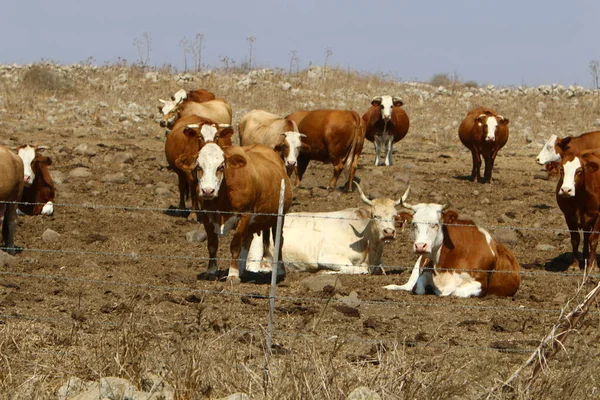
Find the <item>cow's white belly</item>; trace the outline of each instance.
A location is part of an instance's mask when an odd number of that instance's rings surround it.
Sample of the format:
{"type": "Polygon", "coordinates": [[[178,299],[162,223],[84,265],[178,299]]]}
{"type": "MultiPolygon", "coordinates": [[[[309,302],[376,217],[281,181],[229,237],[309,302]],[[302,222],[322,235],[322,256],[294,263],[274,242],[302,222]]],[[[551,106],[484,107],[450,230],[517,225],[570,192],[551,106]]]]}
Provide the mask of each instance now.
{"type": "Polygon", "coordinates": [[[481,293],[481,283],[474,279],[472,276],[465,272],[460,273],[452,272],[437,273],[433,278],[434,283],[440,292],[440,296],[448,296],[452,295],[458,297],[478,297],[481,293]]]}

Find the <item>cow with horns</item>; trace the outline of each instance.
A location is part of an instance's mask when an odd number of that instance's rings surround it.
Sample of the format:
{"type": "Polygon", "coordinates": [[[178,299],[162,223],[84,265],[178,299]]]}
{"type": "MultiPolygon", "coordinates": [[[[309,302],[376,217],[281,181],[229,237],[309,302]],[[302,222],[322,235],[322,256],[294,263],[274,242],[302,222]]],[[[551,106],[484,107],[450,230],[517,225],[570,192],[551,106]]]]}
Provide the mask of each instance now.
{"type": "Polygon", "coordinates": [[[366,131],[365,138],[374,143],[376,156],[375,165],[383,165],[387,166],[392,165],[392,145],[405,137],[409,128],[409,119],[407,114],[402,108],[404,103],[400,97],[393,97],[385,94],[384,96],[374,97],[371,102],[371,106],[367,112],[362,117],[366,125],[366,131]],[[382,146],[384,149],[385,159],[382,164],[380,154],[382,146]]]}
{"type": "Polygon", "coordinates": [[[491,181],[494,162],[498,152],[505,145],[508,140],[509,134],[509,120],[498,114],[489,108],[479,107],[468,113],[459,126],[459,137],[462,143],[471,151],[472,155],[473,165],[471,175],[471,180],[475,180],[483,183],[491,181]],[[485,162],[485,167],[483,179],[480,172],[482,155],[485,162]]]}

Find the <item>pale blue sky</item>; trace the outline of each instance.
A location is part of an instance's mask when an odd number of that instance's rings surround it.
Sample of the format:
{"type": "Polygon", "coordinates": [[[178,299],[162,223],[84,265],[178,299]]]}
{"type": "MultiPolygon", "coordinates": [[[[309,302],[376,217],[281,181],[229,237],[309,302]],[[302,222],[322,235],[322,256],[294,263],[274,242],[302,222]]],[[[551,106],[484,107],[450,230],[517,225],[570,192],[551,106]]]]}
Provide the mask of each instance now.
{"type": "Polygon", "coordinates": [[[204,63],[214,67],[221,66],[219,56],[227,56],[239,63],[248,57],[248,36],[255,36],[254,59],[256,65],[289,68],[291,50],[297,50],[302,69],[310,63],[323,65],[326,47],[331,49],[330,64],[362,71],[390,73],[399,79],[428,81],[435,73],[457,73],[462,79],[498,85],[536,85],[553,83],[591,85],[589,60],[600,59],[600,0],[545,1],[510,0],[502,1],[431,1],[305,0],[301,1],[251,0],[177,0],[171,1],[141,0],[26,0],[1,0],[0,47],[0,64],[26,63],[49,59],[62,63],[80,62],[92,56],[98,64],[116,61],[119,57],[133,62],[139,58],[133,42],[147,31],[151,38],[151,65],[169,63],[182,68],[184,58],[178,42],[185,37],[192,40],[196,33],[205,34],[204,63]]]}

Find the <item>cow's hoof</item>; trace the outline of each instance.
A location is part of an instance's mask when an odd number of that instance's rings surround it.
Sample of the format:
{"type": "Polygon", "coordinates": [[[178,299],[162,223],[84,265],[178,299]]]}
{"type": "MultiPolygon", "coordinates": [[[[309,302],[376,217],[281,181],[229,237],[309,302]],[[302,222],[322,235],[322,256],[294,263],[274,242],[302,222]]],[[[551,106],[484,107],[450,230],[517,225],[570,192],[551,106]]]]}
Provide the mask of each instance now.
{"type": "Polygon", "coordinates": [[[241,283],[241,279],[239,277],[235,276],[228,276],[226,279],[226,281],[232,284],[237,285],[241,283]]]}
{"type": "Polygon", "coordinates": [[[196,213],[190,213],[187,218],[188,221],[197,222],[198,222],[198,218],[196,213]]]}
{"type": "Polygon", "coordinates": [[[216,273],[202,272],[197,275],[197,279],[200,280],[212,281],[216,281],[220,278],[219,277],[216,273]]]}

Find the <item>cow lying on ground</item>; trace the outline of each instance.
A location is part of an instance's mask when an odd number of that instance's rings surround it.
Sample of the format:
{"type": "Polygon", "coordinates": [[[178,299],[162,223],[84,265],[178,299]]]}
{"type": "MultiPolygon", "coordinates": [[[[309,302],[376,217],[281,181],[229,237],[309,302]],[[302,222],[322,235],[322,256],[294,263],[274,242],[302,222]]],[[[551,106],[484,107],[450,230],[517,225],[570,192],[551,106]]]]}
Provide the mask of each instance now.
{"type": "Polygon", "coordinates": [[[600,150],[589,150],[580,153],[570,150],[562,153],[560,176],[557,186],[556,193],[557,203],[563,214],[570,232],[572,248],[572,256],[571,269],[583,268],[587,265],[589,272],[596,264],[596,249],[598,241],[598,232],[600,228],[600,219],[597,215],[600,211],[600,174],[598,170],[600,163],[600,150]],[[579,249],[580,237],[579,230],[583,230],[583,259],[579,261],[579,249]]]}
{"type": "Polygon", "coordinates": [[[375,165],[392,165],[392,145],[405,137],[409,128],[409,119],[407,113],[400,107],[404,104],[399,97],[394,97],[386,95],[373,98],[369,109],[362,117],[366,124],[366,131],[365,138],[374,143],[376,156],[375,165]],[[382,164],[380,154],[382,146],[384,149],[385,159],[382,164]]]}
{"type": "Polygon", "coordinates": [[[600,131],[593,131],[584,133],[578,136],[568,136],[564,138],[560,138],[553,134],[544,145],[540,152],[536,158],[536,162],[541,165],[551,165],[560,164],[561,160],[562,154],[568,151],[574,154],[582,153],[582,151],[600,148],[600,131]]]}
{"type": "Polygon", "coordinates": [[[347,183],[347,191],[353,191],[352,185],[365,137],[365,124],[362,118],[354,111],[340,110],[317,110],[306,112],[302,111],[292,114],[286,118],[300,121],[297,129],[306,136],[303,141],[310,147],[309,151],[301,153],[298,157],[298,181],[301,181],[311,159],[325,163],[332,163],[334,170],[328,186],[328,190],[334,190],[338,179],[345,166],[349,167],[349,179],[347,183]]]}
{"type": "Polygon", "coordinates": [[[416,263],[408,283],[404,285],[390,285],[383,287],[390,290],[410,290],[418,294],[432,293],[440,296],[481,297],[492,294],[502,296],[514,296],[520,285],[519,265],[514,255],[502,244],[494,240],[486,230],[477,226],[470,220],[459,220],[456,211],[446,211],[446,205],[426,203],[411,205],[403,201],[401,205],[412,210],[413,214],[401,212],[398,217],[401,223],[410,222],[412,226],[415,253],[428,258],[429,262],[419,259],[416,263]]]}
{"type": "Polygon", "coordinates": [[[231,146],[232,142],[233,129],[227,125],[220,125],[212,121],[196,116],[190,116],[179,119],[174,125],[170,135],[168,135],[165,144],[165,153],[167,161],[172,169],[178,176],[179,200],[179,204],[178,208],[182,210],[186,209],[185,200],[189,194],[192,202],[190,214],[187,219],[197,221],[197,210],[199,210],[198,193],[198,182],[196,174],[179,168],[176,161],[180,156],[188,154],[197,154],[206,143],[215,142],[221,147],[231,146]]]}
{"type": "Polygon", "coordinates": [[[13,255],[16,253],[14,241],[17,213],[17,202],[21,200],[24,184],[24,167],[22,159],[7,147],[0,146],[0,218],[2,218],[2,231],[3,247],[7,253],[13,255]]]}
{"type": "Polygon", "coordinates": [[[196,170],[198,175],[202,210],[200,214],[207,236],[207,241],[210,260],[207,273],[214,276],[217,272],[217,254],[220,235],[224,235],[237,224],[230,246],[232,258],[227,280],[234,283],[240,283],[239,263],[242,259],[245,263],[254,233],[261,232],[265,255],[272,258],[270,251],[271,230],[274,238],[276,226],[281,180],[285,181],[284,214],[288,212],[292,199],[291,185],[281,158],[271,149],[261,145],[243,146],[232,146],[222,149],[214,143],[208,143],[195,155],[181,157],[176,161],[180,169],[189,171],[196,170]]]}
{"type": "MultiPolygon", "coordinates": [[[[301,272],[314,272],[325,270],[329,273],[352,274],[376,273],[381,271],[384,244],[390,243],[396,236],[394,217],[398,214],[395,207],[403,201],[386,198],[369,200],[356,183],[361,199],[369,208],[352,208],[330,212],[310,212],[290,213],[286,215],[283,231],[284,242],[282,252],[282,259],[288,271],[301,272]]],[[[272,266],[264,262],[261,265],[262,253],[261,238],[255,235],[248,257],[248,270],[254,272],[271,271],[272,266]]],[[[408,188],[402,198],[406,200],[409,190],[408,188]]]]}
{"type": "Polygon", "coordinates": [[[53,201],[55,197],[56,190],[48,168],[52,163],[51,158],[40,154],[40,151],[46,148],[41,146],[38,147],[27,145],[16,148],[17,153],[22,160],[24,165],[24,187],[18,210],[20,213],[28,215],[53,215],[53,201]]]}
{"type": "Polygon", "coordinates": [[[459,137],[461,141],[472,153],[473,166],[471,176],[471,180],[481,182],[490,182],[492,177],[492,172],[496,156],[499,150],[505,145],[508,140],[509,134],[509,120],[505,118],[488,108],[479,107],[469,112],[459,126],[459,137]],[[482,180],[480,171],[481,167],[481,156],[483,156],[485,163],[485,167],[483,179],[482,180]]]}
{"type": "Polygon", "coordinates": [[[199,103],[187,99],[169,109],[168,111],[164,111],[166,106],[162,108],[164,114],[160,122],[160,126],[171,130],[176,121],[180,118],[194,115],[211,120],[219,124],[224,124],[231,125],[232,119],[232,110],[228,103],[222,99],[215,99],[199,103]]]}
{"type": "Polygon", "coordinates": [[[288,174],[291,178],[293,172],[296,171],[296,185],[300,182],[297,173],[297,160],[300,153],[310,151],[309,146],[301,142],[301,139],[307,136],[298,132],[298,128],[295,122],[281,117],[263,110],[253,110],[243,116],[239,123],[239,127],[240,145],[260,144],[272,148],[279,153],[284,161],[288,174]]]}

